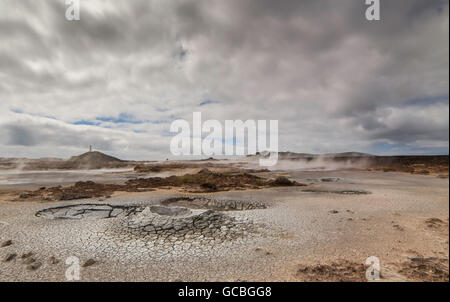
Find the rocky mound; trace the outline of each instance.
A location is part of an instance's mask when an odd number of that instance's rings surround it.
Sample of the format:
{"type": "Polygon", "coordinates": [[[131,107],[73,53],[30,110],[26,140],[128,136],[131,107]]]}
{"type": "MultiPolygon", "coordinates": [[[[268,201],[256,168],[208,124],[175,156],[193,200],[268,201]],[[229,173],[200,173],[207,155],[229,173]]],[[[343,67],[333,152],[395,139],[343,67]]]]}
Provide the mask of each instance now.
{"type": "Polygon", "coordinates": [[[279,177],[276,179],[267,179],[246,173],[238,174],[228,174],[211,172],[209,169],[204,169],[195,174],[187,174],[180,176],[171,176],[164,178],[159,177],[132,179],[122,185],[118,184],[101,184],[90,181],[84,182],[77,182],[74,186],[62,187],[62,186],[47,188],[44,187],[35,191],[24,192],[19,195],[20,199],[29,199],[31,198],[43,200],[70,200],[90,198],[106,197],[117,191],[132,192],[142,192],[151,191],[157,188],[169,188],[176,187],[186,192],[195,193],[216,192],[220,191],[254,189],[260,189],[269,187],[292,186],[303,186],[305,185],[291,180],[284,177],[279,177]]]}
{"type": "Polygon", "coordinates": [[[123,162],[123,160],[121,160],[115,157],[113,157],[97,151],[93,151],[91,152],[87,152],[78,156],[74,156],[69,159],[70,162],[73,162],[81,164],[99,164],[112,163],[123,162]]]}
{"type": "Polygon", "coordinates": [[[191,210],[186,208],[180,207],[151,206],[145,208],[142,212],[128,216],[126,220],[122,220],[116,225],[115,232],[132,235],[140,238],[144,237],[152,241],[161,239],[166,242],[172,242],[176,241],[189,242],[197,241],[204,245],[232,240],[256,232],[256,227],[250,223],[239,221],[234,218],[219,212],[212,210],[191,210]]]}

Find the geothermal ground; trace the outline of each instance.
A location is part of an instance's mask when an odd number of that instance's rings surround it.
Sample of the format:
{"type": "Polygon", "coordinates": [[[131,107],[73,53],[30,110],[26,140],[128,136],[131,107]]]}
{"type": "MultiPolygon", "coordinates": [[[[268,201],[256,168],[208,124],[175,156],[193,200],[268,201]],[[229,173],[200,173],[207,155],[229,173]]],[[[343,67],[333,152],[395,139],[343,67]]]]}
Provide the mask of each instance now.
{"type": "Polygon", "coordinates": [[[380,259],[382,281],[448,281],[449,243],[449,190],[448,165],[446,175],[430,173],[426,175],[340,167],[330,170],[309,171],[295,168],[296,164],[288,165],[290,169],[260,170],[246,169],[246,163],[205,161],[193,163],[169,163],[112,170],[6,171],[0,173],[0,281],[66,281],[66,272],[74,262],[65,263],[74,256],[79,259],[81,281],[366,281],[366,258],[376,256],[380,259]]]}

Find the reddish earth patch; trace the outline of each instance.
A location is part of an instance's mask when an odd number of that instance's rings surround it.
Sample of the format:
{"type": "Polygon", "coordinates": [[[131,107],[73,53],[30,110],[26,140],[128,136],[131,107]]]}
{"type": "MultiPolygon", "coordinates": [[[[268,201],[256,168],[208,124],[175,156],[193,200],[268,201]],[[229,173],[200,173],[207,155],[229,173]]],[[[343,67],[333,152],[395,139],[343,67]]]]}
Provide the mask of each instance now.
{"type": "Polygon", "coordinates": [[[34,191],[25,192],[20,195],[20,199],[57,200],[71,200],[78,199],[106,197],[117,191],[136,192],[140,192],[151,191],[157,188],[177,187],[187,192],[196,192],[198,193],[224,191],[236,189],[244,190],[247,189],[259,189],[268,187],[291,186],[303,186],[303,184],[292,181],[284,177],[279,177],[275,179],[267,179],[246,173],[238,174],[227,174],[211,172],[209,169],[204,169],[195,174],[186,174],[182,176],[172,176],[164,178],[159,177],[149,178],[140,178],[127,181],[124,185],[114,184],[101,184],[90,181],[84,182],[77,182],[74,186],[64,187],[61,186],[49,188],[44,188],[34,191]]]}
{"type": "Polygon", "coordinates": [[[441,178],[448,178],[449,172],[449,155],[444,156],[391,156],[371,157],[370,159],[368,169],[371,170],[377,170],[387,172],[404,172],[414,174],[428,175],[430,174],[437,175],[441,178]]]}
{"type": "Polygon", "coordinates": [[[449,266],[448,268],[449,260],[447,259],[431,257],[429,258],[412,258],[408,261],[401,264],[400,267],[399,273],[407,277],[409,280],[414,281],[439,282],[449,282],[449,266]]]}
{"type": "Polygon", "coordinates": [[[366,267],[362,264],[352,262],[345,260],[341,260],[328,264],[321,264],[315,265],[301,266],[298,270],[296,275],[301,281],[312,282],[324,281],[331,282],[362,282],[367,281],[365,277],[366,267]]]}

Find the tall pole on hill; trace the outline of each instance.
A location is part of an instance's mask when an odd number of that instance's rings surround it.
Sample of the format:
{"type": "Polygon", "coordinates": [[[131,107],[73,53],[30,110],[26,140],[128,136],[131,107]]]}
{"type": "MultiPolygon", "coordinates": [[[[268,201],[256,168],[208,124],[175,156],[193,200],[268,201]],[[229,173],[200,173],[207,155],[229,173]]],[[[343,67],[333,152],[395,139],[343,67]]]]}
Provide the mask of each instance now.
{"type": "Polygon", "coordinates": [[[92,145],[90,145],[89,148],[89,152],[92,152],[92,145]]]}

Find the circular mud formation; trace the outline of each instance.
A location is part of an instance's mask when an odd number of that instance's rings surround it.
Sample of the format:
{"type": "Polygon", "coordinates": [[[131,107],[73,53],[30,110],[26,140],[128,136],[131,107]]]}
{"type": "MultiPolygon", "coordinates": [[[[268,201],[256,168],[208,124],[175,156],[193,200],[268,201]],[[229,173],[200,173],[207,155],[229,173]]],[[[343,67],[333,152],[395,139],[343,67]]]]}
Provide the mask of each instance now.
{"type": "Polygon", "coordinates": [[[361,190],[341,189],[334,189],[316,188],[312,188],[310,189],[306,189],[302,190],[302,192],[315,193],[329,193],[333,194],[352,195],[364,195],[371,194],[371,192],[365,190],[361,190]]]}
{"type": "Polygon", "coordinates": [[[224,212],[233,211],[241,211],[266,208],[265,204],[253,201],[235,200],[219,200],[202,197],[178,197],[164,200],[154,205],[121,205],[99,204],[81,204],[64,206],[45,209],[37,212],[35,216],[47,219],[87,219],[91,220],[115,218],[106,224],[102,232],[108,237],[121,242],[136,240],[146,242],[153,247],[173,248],[181,244],[185,246],[198,245],[202,246],[230,242],[237,239],[263,233],[264,227],[238,215],[228,215],[224,212]]]}
{"type": "MultiPolygon", "coordinates": [[[[178,197],[171,198],[161,201],[161,205],[156,205],[148,206],[149,210],[153,213],[165,216],[173,216],[186,215],[191,213],[190,209],[197,209],[221,211],[238,211],[258,209],[266,209],[266,204],[252,201],[238,200],[219,200],[200,197],[178,197]]],[[[56,207],[44,209],[36,212],[35,216],[50,219],[102,219],[120,217],[125,217],[141,212],[148,207],[139,205],[124,205],[92,204],[88,203],[86,204],[79,204],[56,207]]]]}
{"type": "Polygon", "coordinates": [[[332,183],[349,182],[353,182],[353,180],[345,178],[337,177],[323,177],[319,178],[308,178],[304,180],[308,182],[319,183],[332,183]]]}
{"type": "Polygon", "coordinates": [[[106,204],[79,204],[77,205],[72,205],[50,208],[38,211],[35,215],[38,217],[49,219],[101,219],[112,218],[122,216],[127,216],[140,210],[138,206],[114,206],[106,204]]]}
{"type": "Polygon", "coordinates": [[[204,244],[211,243],[218,243],[231,240],[257,232],[257,228],[253,223],[246,221],[240,221],[235,218],[213,210],[195,209],[190,209],[181,207],[151,206],[145,208],[142,212],[129,216],[115,225],[114,231],[121,234],[127,234],[135,238],[140,238],[155,241],[161,240],[165,241],[177,241],[190,242],[197,241],[204,244]]]}
{"type": "Polygon", "coordinates": [[[240,200],[220,200],[201,197],[177,197],[173,198],[167,199],[161,202],[162,205],[171,206],[181,206],[186,207],[192,209],[207,209],[219,211],[240,211],[245,210],[264,209],[267,207],[264,203],[252,201],[240,200]]]}

